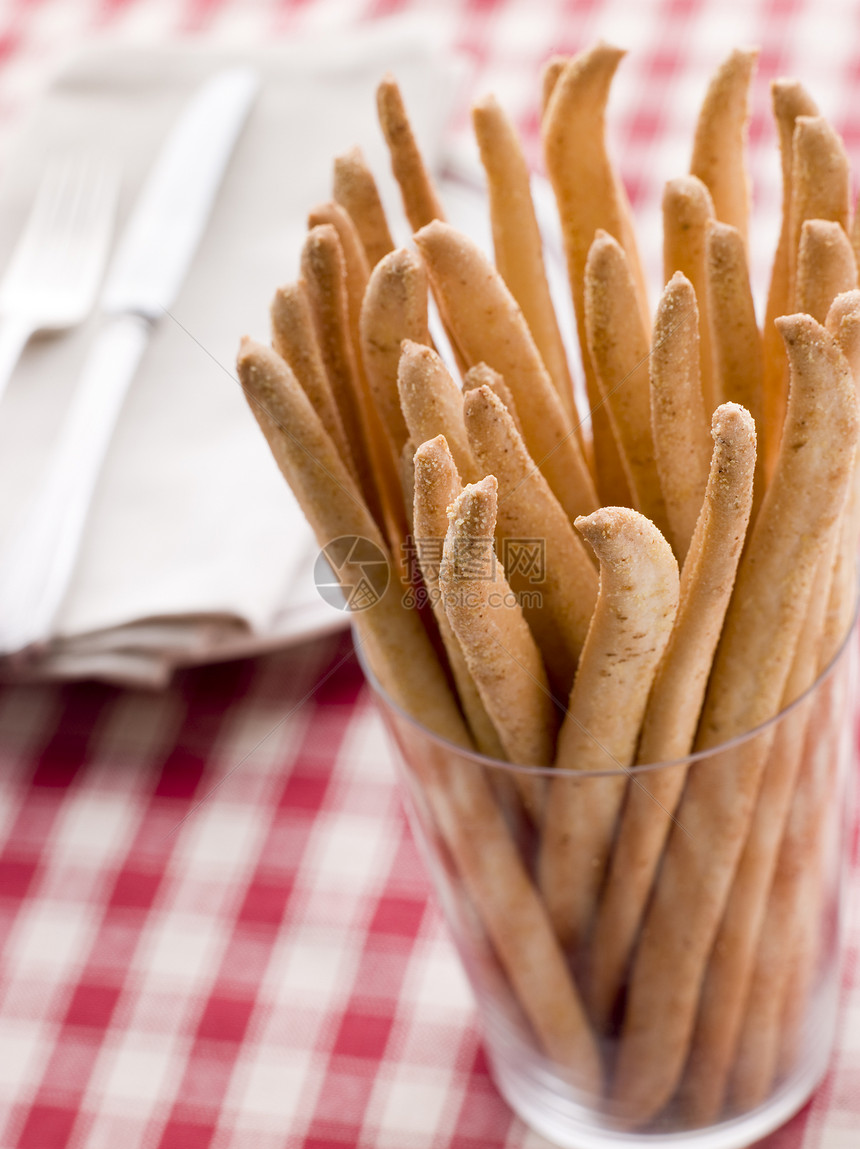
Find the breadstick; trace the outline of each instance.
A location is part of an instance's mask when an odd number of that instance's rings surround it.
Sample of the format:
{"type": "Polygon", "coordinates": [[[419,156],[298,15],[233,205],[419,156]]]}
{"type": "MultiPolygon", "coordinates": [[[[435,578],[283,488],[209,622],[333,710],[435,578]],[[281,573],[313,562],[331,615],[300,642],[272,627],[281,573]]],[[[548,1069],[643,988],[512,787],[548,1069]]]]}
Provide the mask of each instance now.
{"type": "MultiPolygon", "coordinates": [[[[714,220],[709,224],[706,243],[706,280],[714,376],[714,393],[720,402],[736,402],[745,407],[753,417],[757,428],[762,427],[763,411],[763,364],[761,335],[757,326],[745,251],[742,237],[734,227],[714,220]]],[[[764,491],[763,461],[760,455],[757,459],[753,519],[764,491]]]]}
{"type": "MultiPolygon", "coordinates": [[[[724,1105],[727,1086],[741,1028],[777,858],[800,767],[809,708],[806,704],[796,707],[780,721],[764,771],[754,813],[706,971],[687,1065],[678,1098],[678,1106],[691,1126],[715,1122],[724,1105]]],[[[832,569],[832,540],[823,551],[816,576],[816,594],[811,597],[782,701],[783,708],[790,705],[811,686],[817,675],[819,649],[828,597],[826,591],[832,569]]]]}
{"type": "Polygon", "coordinates": [[[381,525],[384,520],[371,454],[356,362],[350,330],[345,261],[337,231],[331,224],[325,224],[311,229],[306,238],[301,255],[302,276],[306,285],[316,334],[326,371],[354,460],[361,490],[375,520],[381,525]]]}
{"type": "Polygon", "coordinates": [[[488,386],[501,401],[507,409],[520,436],[523,437],[523,432],[513,397],[502,376],[484,363],[479,363],[468,370],[463,380],[463,392],[482,386],[488,386]]]}
{"type": "MultiPolygon", "coordinates": [[[[778,321],[786,343],[792,375],[786,426],[778,464],[744,554],[715,660],[695,748],[712,749],[770,719],[779,709],[818,562],[850,482],[858,424],[856,401],[847,363],[830,335],[809,316],[791,316],[778,321]]],[[[661,1110],[678,1082],[691,1037],[702,976],[747,831],[768,745],[761,738],[724,749],[719,760],[691,770],[667,845],[632,970],[613,1092],[614,1103],[632,1124],[643,1124],[661,1110]]]]}
{"type": "MultiPolygon", "coordinates": [[[[623,245],[633,270],[643,325],[647,328],[650,322],[645,279],[636,245],[626,194],[607,153],[605,137],[605,112],[613,75],[624,53],[606,44],[601,44],[569,60],[557,78],[542,121],[543,146],[546,168],[558,206],[580,347],[587,348],[584,303],[584,273],[589,249],[598,228],[606,231],[623,245]]],[[[603,504],[629,505],[630,495],[627,480],[606,410],[587,353],[583,355],[583,367],[592,423],[593,452],[597,484],[603,504]]]]}
{"type": "Polygon", "coordinates": [[[410,123],[399,86],[392,75],[388,73],[377,87],[377,107],[379,122],[389,150],[392,170],[400,189],[406,215],[412,229],[416,231],[434,219],[445,219],[445,213],[424,163],[410,123]]]}
{"type": "Polygon", "coordinates": [[[538,881],[553,925],[565,951],[574,954],[584,941],[593,917],[627,781],[625,770],[632,763],[649,692],[676,614],[679,591],[678,566],[669,546],[654,524],[629,508],[603,508],[575,524],[599,556],[601,574],[598,599],[560,733],[555,765],[559,774],[550,781],[538,863],[538,881]],[[611,775],[577,784],[571,777],[597,770],[617,771],[611,775]]]}
{"type": "Polygon", "coordinates": [[[568,697],[576,665],[586,637],[597,592],[597,573],[584,545],[540,472],[535,468],[508,410],[488,386],[466,391],[463,402],[466,429],[474,456],[482,472],[495,475],[499,489],[497,530],[509,582],[521,596],[524,613],[543,657],[554,693],[563,700],[568,697]],[[534,564],[519,571],[514,563],[518,557],[534,564]],[[540,604],[532,606],[530,592],[537,592],[540,604]]]}
{"type": "Polygon", "coordinates": [[[402,410],[412,439],[419,444],[438,435],[444,435],[460,476],[468,483],[474,482],[486,472],[479,472],[464,425],[462,392],[435,351],[424,345],[404,340],[398,370],[398,388],[402,410]]]}
{"type": "Polygon", "coordinates": [[[758,54],[755,50],[736,49],[722,62],[711,79],[698,117],[689,172],[702,180],[711,193],[717,219],[734,227],[738,232],[745,247],[747,242],[750,191],[745,158],[749,90],[758,54]]]}
{"type": "MultiPolygon", "coordinates": [[[[310,523],[322,548],[339,537],[350,536],[366,539],[387,556],[386,545],[355,484],[291,370],[274,351],[247,338],[242,342],[237,363],[240,381],[277,462],[310,523]]],[[[468,748],[471,742],[442,671],[416,613],[403,607],[400,587],[393,579],[386,592],[368,609],[354,612],[352,617],[369,652],[374,671],[391,698],[410,713],[420,714],[429,728],[458,745],[468,748]]]]}
{"type": "Polygon", "coordinates": [[[575,405],[572,381],[555,311],[551,298],[544,265],[542,241],[531,193],[529,168],[513,123],[493,96],[487,96],[472,108],[472,121],[487,181],[495,263],[510,292],[521,308],[536,345],[571,422],[580,434],[580,421],[575,405]]]}
{"type": "Polygon", "coordinates": [[[701,387],[706,415],[710,416],[717,404],[713,391],[711,342],[706,283],[706,267],[705,258],[707,229],[709,221],[715,218],[713,203],[706,185],[696,177],[688,175],[669,180],[665,186],[662,204],[664,242],[663,249],[664,282],[668,283],[675,272],[680,272],[692,283],[698,307],[701,387]]]}
{"type": "Polygon", "coordinates": [[[369,267],[374,268],[395,246],[374,177],[366,163],[360,148],[356,147],[335,158],[333,168],[333,197],[348,213],[359,235],[369,267]]]}
{"type": "Polygon", "coordinates": [[[829,807],[833,804],[833,768],[838,759],[839,721],[842,705],[840,694],[846,684],[834,676],[822,684],[807,726],[799,778],[780,848],[774,879],[770,889],[750,988],[744,1006],[744,1019],[728,1091],[729,1109],[743,1112],[759,1104],[771,1090],[785,1055],[785,1044],[791,1037],[786,1031],[787,1011],[795,995],[798,1014],[804,1012],[808,1004],[803,989],[794,983],[801,955],[816,941],[820,920],[819,860],[829,807]]]}
{"type": "Polygon", "coordinates": [[[597,494],[573,432],[520,311],[497,271],[474,242],[449,225],[437,221],[420,230],[414,238],[428,271],[437,303],[469,366],[484,362],[499,372],[512,392],[524,430],[527,449],[570,518],[597,507],[597,494]]]}
{"type": "Polygon", "coordinates": [[[797,308],[823,324],[826,320],[829,309],[837,295],[857,288],[857,268],[851,244],[841,225],[833,221],[819,220],[805,220],[802,226],[798,255],[796,289],[797,308]]]}
{"type": "Polygon", "coordinates": [[[547,60],[541,71],[541,120],[545,117],[555,86],[562,72],[569,61],[569,57],[561,55],[554,55],[547,60]]]}
{"type": "MultiPolygon", "coordinates": [[[[561,1067],[575,1087],[594,1097],[603,1089],[600,1056],[581,1003],[541,903],[518,854],[485,774],[467,759],[459,760],[454,752],[442,755],[434,746],[424,754],[417,749],[428,801],[468,896],[490,938],[521,1007],[545,1053],[561,1067]]],[[[280,466],[322,544],[343,534],[355,534],[385,546],[349,475],[289,368],[269,349],[246,340],[240,352],[238,366],[241,382],[280,466]]],[[[402,607],[400,588],[390,587],[374,606],[353,616],[375,674],[394,702],[453,744],[469,747],[469,737],[417,614],[402,607]]]]}
{"type": "Polygon", "coordinates": [[[803,86],[798,81],[777,79],[771,85],[772,104],[779,145],[782,179],[782,206],[780,230],[771,273],[763,328],[764,388],[762,441],[761,448],[766,476],[771,476],[775,464],[786,407],[788,368],[783,341],[775,325],[776,318],[792,311],[792,296],[789,277],[790,218],[792,195],[793,137],[796,118],[801,115],[812,116],[818,115],[818,108],[803,86]]]}
{"type": "Polygon", "coordinates": [[[832,220],[842,225],[847,234],[850,221],[850,172],[848,159],[842,141],[826,119],[820,116],[797,116],[795,122],[792,149],[792,192],[789,227],[789,287],[792,306],[796,307],[796,289],[797,259],[802,225],[806,219],[832,220]]]}
{"type": "MultiPolygon", "coordinates": [[[[556,727],[555,713],[541,657],[519,605],[508,584],[493,545],[496,520],[497,486],[494,476],[488,476],[475,485],[467,485],[451,506],[439,577],[442,600],[451,628],[459,641],[469,669],[509,760],[517,764],[545,766],[551,763],[556,727]]],[[[532,814],[538,814],[540,779],[532,777],[535,792],[532,814]]]]}
{"type": "Polygon", "coordinates": [[[324,427],[353,476],[357,477],[352,454],[314,331],[313,318],[304,283],[300,280],[295,283],[285,285],[277,289],[271,305],[272,343],[275,350],[289,365],[310,400],[324,427]]]}
{"type": "Polygon", "coordinates": [[[444,436],[440,435],[418,446],[414,455],[414,498],[413,531],[418,559],[425,586],[446,652],[463,711],[477,747],[481,753],[496,759],[503,759],[505,755],[501,742],[480,698],[459,644],[450,626],[441,599],[439,587],[439,566],[448,525],[448,508],[461,493],[462,487],[455,463],[444,436]]]}
{"type": "MultiPolygon", "coordinates": [[[[748,412],[735,404],[719,406],[711,421],[714,447],[700,520],[681,572],[679,610],[664,657],[659,666],[645,714],[636,763],[671,762],[687,755],[692,747],[710,669],[733,585],[751,511],[756,442],[754,422],[748,412]]],[[[684,765],[640,773],[630,784],[589,949],[587,998],[590,1012],[600,1027],[606,1027],[623,981],[677,802],[687,774],[684,765]]]]}
{"type": "MultiPolygon", "coordinates": [[[[857,556],[860,543],[860,451],[855,462],[854,480],[847,499],[836,554],[823,641],[822,666],[827,665],[841,646],[854,619],[857,590],[857,556]]],[[[827,329],[836,339],[851,368],[856,390],[860,393],[860,291],[853,290],[837,296],[829,310],[826,323],[827,329]]]]}
{"type": "Polygon", "coordinates": [[[667,516],[654,457],[654,443],[651,429],[649,383],[649,334],[639,319],[634,281],[624,252],[620,244],[604,231],[598,230],[588,256],[585,272],[585,313],[588,350],[598,385],[606,404],[636,508],[665,533],[668,529],[667,516]]]}
{"type": "Polygon", "coordinates": [[[308,228],[329,224],[335,228],[339,239],[345,267],[349,322],[355,357],[360,357],[358,333],[360,315],[365,292],[370,274],[370,267],[356,227],[345,209],[335,202],[318,204],[308,213],[308,228]]]}
{"type": "Polygon", "coordinates": [[[380,260],[372,272],[365,294],[360,319],[360,346],[369,387],[393,453],[399,455],[409,435],[400,404],[397,376],[402,340],[408,339],[429,345],[428,316],[428,284],[423,265],[413,251],[402,248],[391,252],[380,260]]]}
{"type": "Polygon", "coordinates": [[[699,515],[708,478],[712,452],[702,395],[699,348],[699,319],[695,293],[690,281],[677,271],[669,281],[658,304],[650,358],[650,408],[655,460],[668,523],[668,536],[679,562],[683,562],[699,515]]]}

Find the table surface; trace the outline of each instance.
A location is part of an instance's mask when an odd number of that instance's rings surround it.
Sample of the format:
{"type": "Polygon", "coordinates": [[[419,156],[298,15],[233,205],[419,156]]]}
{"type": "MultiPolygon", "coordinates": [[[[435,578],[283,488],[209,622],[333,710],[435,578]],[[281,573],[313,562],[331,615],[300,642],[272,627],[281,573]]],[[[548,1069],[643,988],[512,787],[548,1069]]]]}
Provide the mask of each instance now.
{"type": "MultiPolygon", "coordinates": [[[[377,1149],[536,1149],[547,1144],[511,1115],[489,1079],[469,994],[425,879],[399,804],[388,748],[345,633],[266,658],[183,672],[164,693],[131,692],[94,684],[4,687],[0,694],[0,1142],[2,1148],[329,1149],[360,1145],[377,1149]]],[[[692,119],[710,70],[735,43],[762,46],[750,138],[757,222],[765,241],[775,234],[779,187],[766,84],[780,73],[800,76],[841,131],[855,162],[860,141],[860,6],[845,2],[678,0],[644,3],[439,0],[431,8],[471,67],[464,102],[451,125],[452,140],[465,139],[468,97],[492,89],[515,115],[535,164],[539,163],[535,114],[540,63],[552,52],[576,52],[602,34],[632,49],[610,128],[637,215],[650,235],[664,179],[683,170],[692,119]]],[[[405,0],[221,0],[60,2],[0,2],[0,146],[69,47],[110,37],[126,43],[291,41],[432,6],[405,0]]],[[[830,1073],[804,1112],[762,1144],[771,1149],[840,1149],[860,1143],[860,988],[852,929],[845,968],[842,1026],[830,1073]]]]}

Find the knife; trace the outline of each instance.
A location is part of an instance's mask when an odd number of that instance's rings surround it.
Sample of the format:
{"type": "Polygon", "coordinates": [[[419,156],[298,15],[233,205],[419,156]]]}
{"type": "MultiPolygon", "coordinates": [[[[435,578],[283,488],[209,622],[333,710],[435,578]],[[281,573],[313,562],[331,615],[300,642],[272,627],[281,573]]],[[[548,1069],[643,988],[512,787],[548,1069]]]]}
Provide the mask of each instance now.
{"type": "Polygon", "coordinates": [[[0,654],[37,651],[47,642],[74,569],[91,500],[119,412],[152,330],[175,300],[201,239],[224,174],[259,87],[259,78],[250,68],[234,67],[217,73],[194,94],[169,133],[142,188],[110,264],[99,299],[101,323],[87,357],[47,473],[18,535],[12,540],[0,570],[0,654]]]}

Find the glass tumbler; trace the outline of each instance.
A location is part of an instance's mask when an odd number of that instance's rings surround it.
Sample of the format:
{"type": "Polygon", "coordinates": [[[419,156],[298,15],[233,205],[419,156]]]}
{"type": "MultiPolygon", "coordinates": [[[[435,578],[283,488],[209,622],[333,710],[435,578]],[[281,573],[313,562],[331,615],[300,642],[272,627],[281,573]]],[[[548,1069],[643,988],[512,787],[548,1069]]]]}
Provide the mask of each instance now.
{"type": "Polygon", "coordinates": [[[726,1149],[749,1145],[786,1121],[807,1100],[827,1069],[837,1022],[852,779],[856,753],[857,664],[855,630],[813,687],[769,723],[723,746],[671,763],[602,772],[522,768],[464,751],[433,734],[388,698],[358,651],[395,750],[408,816],[476,1000],[485,1047],[496,1085],[518,1116],[552,1142],[568,1149],[662,1146],[726,1149]],[[559,802],[572,812],[570,851],[555,859],[543,833],[548,807],[559,802]]]}

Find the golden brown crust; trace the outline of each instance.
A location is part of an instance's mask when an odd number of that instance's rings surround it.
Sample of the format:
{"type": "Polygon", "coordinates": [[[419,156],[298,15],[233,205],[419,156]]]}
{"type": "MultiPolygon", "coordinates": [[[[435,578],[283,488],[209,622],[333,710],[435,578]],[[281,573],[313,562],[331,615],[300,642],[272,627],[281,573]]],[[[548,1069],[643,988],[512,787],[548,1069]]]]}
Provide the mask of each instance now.
{"type": "Polygon", "coordinates": [[[499,372],[512,392],[523,427],[527,448],[570,517],[595,509],[598,497],[574,434],[518,306],[500,276],[476,243],[449,225],[437,221],[420,230],[414,238],[427,268],[439,308],[469,367],[483,362],[499,372]]]}
{"type": "Polygon", "coordinates": [[[413,230],[418,230],[432,220],[445,218],[444,209],[428,172],[413,132],[400,89],[394,77],[388,73],[377,87],[377,108],[379,121],[389,152],[393,174],[400,188],[406,215],[413,230]]]}
{"type": "Polygon", "coordinates": [[[467,665],[460,645],[449,624],[440,595],[439,567],[448,526],[448,509],[462,491],[460,476],[444,436],[440,435],[419,445],[414,454],[414,495],[413,534],[416,552],[426,590],[448,658],[460,702],[477,747],[481,753],[495,759],[504,759],[505,753],[500,740],[483,704],[467,665]]]}
{"type": "Polygon", "coordinates": [[[549,766],[553,755],[556,724],[554,707],[540,654],[494,550],[497,485],[492,475],[475,484],[466,486],[449,510],[449,522],[439,574],[440,589],[447,617],[460,645],[482,700],[511,762],[527,765],[549,766]]]}
{"type": "Polygon", "coordinates": [[[771,85],[773,113],[778,135],[782,175],[782,204],[780,230],[770,278],[763,330],[764,386],[762,450],[765,472],[770,477],[776,460],[787,399],[788,367],[783,341],[775,325],[775,319],[792,311],[792,293],[790,284],[789,251],[790,246],[794,126],[798,115],[814,116],[818,114],[817,106],[801,84],[795,80],[777,79],[771,85]]]}
{"type": "Polygon", "coordinates": [[[322,423],[351,472],[356,476],[355,465],[314,330],[313,318],[304,283],[300,280],[278,288],[271,304],[272,343],[275,350],[289,365],[310,400],[322,423]]]}
{"type": "Polygon", "coordinates": [[[797,268],[796,295],[798,309],[825,324],[831,305],[837,296],[857,288],[857,267],[851,243],[841,225],[832,220],[804,220],[801,230],[797,268]]]}
{"type": "Polygon", "coordinates": [[[661,531],[668,531],[666,510],[655,463],[650,411],[649,360],[649,336],[639,317],[635,286],[625,253],[621,245],[606,232],[598,230],[590,249],[585,271],[585,314],[588,351],[598,385],[607,408],[636,509],[654,522],[661,531]]]}
{"type": "MultiPolygon", "coordinates": [[[[851,476],[858,426],[856,403],[848,366],[832,338],[810,317],[799,315],[780,320],[793,373],[785,432],[777,468],[742,559],[714,663],[695,749],[711,749],[773,717],[780,707],[818,561],[842,506],[851,476]]],[[[691,770],[668,842],[632,971],[613,1094],[616,1104],[632,1123],[643,1123],[661,1110],[678,1083],[692,1034],[702,977],[749,824],[768,746],[760,739],[722,751],[717,769],[691,770]]]]}
{"type": "Polygon", "coordinates": [[[479,472],[464,425],[462,392],[439,356],[429,347],[406,339],[402,345],[398,371],[398,389],[402,410],[411,437],[417,444],[443,434],[451,453],[459,474],[466,483],[474,482],[486,472],[479,472]]]}
{"type": "Polygon", "coordinates": [[[699,346],[699,318],[695,292],[689,280],[678,271],[669,281],[658,304],[650,357],[650,409],[655,461],[666,511],[669,538],[679,562],[683,562],[700,512],[710,469],[712,446],[702,393],[699,346]]]}
{"type": "Polygon", "coordinates": [[[690,172],[702,180],[711,192],[717,219],[734,227],[746,246],[747,239],[750,193],[745,157],[748,117],[749,90],[758,54],[755,50],[734,49],[718,68],[710,80],[700,111],[695,133],[690,168],[690,172]]]}
{"type": "Polygon", "coordinates": [[[487,180],[495,262],[501,275],[521,309],[544,363],[573,426],[579,428],[580,420],[575,406],[572,381],[556,315],[551,298],[545,271],[541,236],[532,199],[529,168],[513,123],[493,96],[488,96],[473,106],[472,113],[473,126],[487,180]]]}
{"type": "Polygon", "coordinates": [[[649,692],[674,621],[679,591],[678,565],[667,542],[651,522],[630,508],[603,508],[575,524],[599,556],[601,576],[598,598],[559,736],[555,765],[559,775],[551,780],[538,865],[538,882],[562,947],[575,953],[592,922],[627,781],[624,771],[632,764],[649,692]],[[575,785],[569,774],[605,770],[616,774],[575,785]]]}
{"type": "Polygon", "coordinates": [[[348,213],[358,233],[370,270],[395,247],[374,177],[365,160],[360,148],[356,147],[335,158],[333,168],[333,197],[348,213]]]}
{"type": "Polygon", "coordinates": [[[663,249],[664,282],[668,283],[676,272],[681,272],[693,286],[698,307],[701,386],[706,415],[709,417],[717,405],[713,391],[711,344],[706,281],[706,238],[709,221],[715,218],[713,203],[706,185],[696,177],[688,175],[669,180],[665,186],[662,205],[664,244],[663,249]]]}
{"type": "Polygon", "coordinates": [[[400,404],[397,377],[402,341],[406,339],[429,345],[428,314],[428,286],[426,273],[421,262],[411,250],[401,247],[382,258],[372,272],[363,301],[359,326],[361,352],[369,387],[392,450],[396,454],[400,453],[409,435],[400,404]]]}
{"type": "MultiPolygon", "coordinates": [[[[733,403],[718,407],[712,422],[713,450],[706,492],[696,532],[681,573],[679,605],[676,620],[650,694],[636,758],[637,765],[675,761],[690,753],[707,682],[750,517],[756,449],[755,428],[750,414],[733,403]]],[[[593,1018],[606,1025],[621,987],[663,848],[687,773],[683,765],[640,774],[629,788],[589,950],[588,1001],[593,1018]]]]}
{"type": "Polygon", "coordinates": [[[523,595],[524,612],[543,656],[554,692],[563,700],[567,698],[588,629],[597,592],[597,573],[584,545],[526,449],[509,412],[491,390],[483,386],[466,392],[463,402],[466,432],[481,473],[494,475],[498,483],[498,537],[525,546],[528,539],[540,552],[531,556],[537,567],[508,574],[512,588],[523,595]],[[526,605],[535,591],[539,597],[538,605],[526,605]]]}

